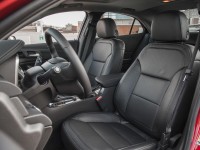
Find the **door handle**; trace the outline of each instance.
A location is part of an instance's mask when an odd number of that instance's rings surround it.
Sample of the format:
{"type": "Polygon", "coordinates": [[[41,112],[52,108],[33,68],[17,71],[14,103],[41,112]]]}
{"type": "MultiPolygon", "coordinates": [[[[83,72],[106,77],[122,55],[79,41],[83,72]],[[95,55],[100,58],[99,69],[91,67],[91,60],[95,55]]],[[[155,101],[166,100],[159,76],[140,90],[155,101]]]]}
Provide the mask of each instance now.
{"type": "Polygon", "coordinates": [[[37,57],[41,55],[37,52],[29,51],[28,53],[27,51],[27,56],[30,57],[37,57]]]}

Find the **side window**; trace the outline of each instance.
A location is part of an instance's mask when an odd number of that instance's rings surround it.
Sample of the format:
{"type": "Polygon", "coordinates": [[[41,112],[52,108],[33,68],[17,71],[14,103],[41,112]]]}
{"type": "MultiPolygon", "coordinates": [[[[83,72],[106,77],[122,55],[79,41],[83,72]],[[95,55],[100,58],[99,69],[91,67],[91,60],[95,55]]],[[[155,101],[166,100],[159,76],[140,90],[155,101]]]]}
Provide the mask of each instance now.
{"type": "Polygon", "coordinates": [[[144,30],[142,26],[138,20],[132,17],[126,15],[115,13],[110,12],[106,12],[105,14],[104,12],[103,18],[112,18],[115,22],[116,23],[119,35],[120,36],[125,35],[138,34],[143,32],[144,30]]]}
{"type": "Polygon", "coordinates": [[[191,32],[195,32],[200,29],[200,18],[198,12],[198,10],[196,9],[188,9],[186,10],[181,10],[181,12],[183,12],[186,16],[188,18],[189,28],[190,33],[191,32]]]}
{"type": "Polygon", "coordinates": [[[131,29],[131,34],[137,34],[145,32],[144,31],[144,30],[140,22],[136,19],[135,20],[133,24],[132,31],[131,29]]]}
{"type": "Polygon", "coordinates": [[[80,30],[84,19],[86,15],[86,13],[82,11],[78,11],[80,12],[69,12],[59,13],[47,16],[33,23],[26,26],[15,33],[12,35],[15,36],[17,40],[18,39],[22,40],[27,44],[45,43],[44,34],[45,30],[50,27],[54,28],[61,32],[67,40],[75,40],[78,38],[78,34],[80,30]]]}

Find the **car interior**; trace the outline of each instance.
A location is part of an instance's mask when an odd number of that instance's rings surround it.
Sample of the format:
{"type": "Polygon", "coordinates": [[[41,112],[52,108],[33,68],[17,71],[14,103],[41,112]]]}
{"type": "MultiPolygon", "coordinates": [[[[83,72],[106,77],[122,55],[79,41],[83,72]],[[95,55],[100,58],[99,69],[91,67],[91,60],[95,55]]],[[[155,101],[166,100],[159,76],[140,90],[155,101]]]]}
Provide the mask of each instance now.
{"type": "Polygon", "coordinates": [[[0,108],[0,150],[132,150],[189,150],[190,145],[189,134],[192,124],[195,107],[200,107],[197,103],[200,80],[200,35],[199,31],[200,27],[199,13],[200,9],[200,2],[195,0],[73,0],[49,1],[33,1],[27,4],[7,18],[13,21],[13,27],[7,32],[2,29],[7,26],[6,20],[0,21],[0,108]],[[15,36],[20,29],[32,30],[31,25],[38,26],[36,21],[44,17],[60,13],[79,11],[85,12],[85,17],[82,22],[76,39],[70,40],[66,38],[61,30],[52,26],[42,27],[44,37],[40,37],[44,42],[27,43],[25,39],[15,36]],[[17,13],[22,14],[33,9],[40,8],[42,3],[49,3],[47,8],[33,13],[29,20],[21,14],[22,19],[17,21],[17,13]],[[130,28],[126,31],[123,25],[128,22],[130,28]],[[120,20],[121,15],[125,15],[124,20],[120,20]]]}

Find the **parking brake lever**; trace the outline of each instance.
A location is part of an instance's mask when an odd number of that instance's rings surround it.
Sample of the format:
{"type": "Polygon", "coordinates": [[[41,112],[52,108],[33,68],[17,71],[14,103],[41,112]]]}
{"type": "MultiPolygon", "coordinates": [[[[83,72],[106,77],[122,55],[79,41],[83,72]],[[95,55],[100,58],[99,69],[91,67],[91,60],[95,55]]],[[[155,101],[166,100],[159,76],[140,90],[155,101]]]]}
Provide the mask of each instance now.
{"type": "Polygon", "coordinates": [[[44,73],[38,76],[37,79],[39,83],[39,84],[44,85],[46,82],[47,84],[47,82],[51,77],[52,76],[60,73],[61,72],[61,68],[57,66],[55,66],[53,67],[44,73]]]}

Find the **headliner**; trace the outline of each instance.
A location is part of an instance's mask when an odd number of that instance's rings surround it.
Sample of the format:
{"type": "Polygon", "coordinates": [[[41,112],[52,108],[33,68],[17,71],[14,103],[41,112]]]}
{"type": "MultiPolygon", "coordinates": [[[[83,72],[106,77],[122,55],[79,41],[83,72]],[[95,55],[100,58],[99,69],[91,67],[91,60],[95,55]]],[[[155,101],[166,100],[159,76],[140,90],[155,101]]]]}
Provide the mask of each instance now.
{"type": "Polygon", "coordinates": [[[70,9],[75,9],[93,11],[113,11],[118,12],[124,9],[138,12],[150,10],[154,10],[154,11],[162,9],[175,9],[179,7],[186,7],[184,8],[191,7],[189,8],[196,6],[196,4],[195,0],[176,0],[172,2],[168,3],[163,3],[162,0],[69,0],[65,2],[64,2],[62,6],[63,8],[70,9]]]}
{"type": "Polygon", "coordinates": [[[99,12],[116,12],[121,13],[128,14],[135,17],[136,18],[141,21],[148,31],[150,31],[151,22],[153,17],[155,14],[163,11],[172,10],[182,10],[187,9],[196,8],[197,4],[196,0],[176,0],[172,2],[168,3],[163,3],[162,0],[66,0],[61,4],[51,9],[44,14],[42,15],[48,15],[60,12],[69,11],[78,11],[99,12]]]}

